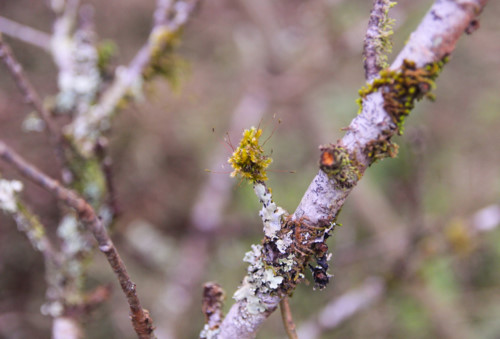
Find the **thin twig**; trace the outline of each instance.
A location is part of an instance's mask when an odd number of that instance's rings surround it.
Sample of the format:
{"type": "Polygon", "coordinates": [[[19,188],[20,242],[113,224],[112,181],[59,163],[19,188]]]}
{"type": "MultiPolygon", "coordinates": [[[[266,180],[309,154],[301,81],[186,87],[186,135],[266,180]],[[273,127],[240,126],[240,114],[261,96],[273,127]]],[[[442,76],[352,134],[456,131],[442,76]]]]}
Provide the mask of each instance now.
{"type": "Polygon", "coordinates": [[[154,338],[154,330],[153,323],[148,311],[142,308],[141,304],[136,292],[136,285],[132,282],[124,264],[100,219],[96,214],[92,207],[83,199],[73,191],[64,187],[57,181],[47,176],[25,160],[10,148],[2,141],[0,141],[0,158],[11,165],[25,177],[52,193],[60,200],[77,211],[80,219],[86,228],[91,231],[97,241],[100,251],[104,253],[119,282],[128,302],[130,308],[132,324],[139,338],[144,339],[149,339],[154,338]]]}
{"type": "Polygon", "coordinates": [[[27,77],[20,63],[16,59],[9,46],[3,39],[0,33],[0,57],[6,66],[14,81],[24,97],[25,101],[32,106],[36,110],[47,127],[48,134],[57,159],[62,169],[64,162],[64,151],[63,146],[64,140],[59,130],[53,120],[52,120],[50,112],[45,108],[40,97],[27,77]]]}
{"type": "Polygon", "coordinates": [[[290,297],[286,296],[280,301],[280,308],[282,319],[285,329],[286,332],[289,339],[298,339],[297,333],[296,330],[296,326],[293,320],[291,311],[289,303],[289,298],[290,297]]]}
{"type": "Polygon", "coordinates": [[[16,22],[1,16],[0,17],[0,32],[19,40],[30,44],[43,49],[48,52],[50,49],[50,35],[46,33],[25,25],[16,22]]]}

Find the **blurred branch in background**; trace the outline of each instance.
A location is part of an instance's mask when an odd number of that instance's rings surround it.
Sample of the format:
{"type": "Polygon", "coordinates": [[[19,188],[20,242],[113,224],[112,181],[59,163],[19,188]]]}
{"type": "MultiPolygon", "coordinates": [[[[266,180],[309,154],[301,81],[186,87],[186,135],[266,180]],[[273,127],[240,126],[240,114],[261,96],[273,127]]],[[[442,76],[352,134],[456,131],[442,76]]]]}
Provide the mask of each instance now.
{"type": "Polygon", "coordinates": [[[35,29],[31,27],[21,24],[4,17],[0,16],[0,32],[4,34],[19,40],[38,47],[47,51],[48,53],[50,50],[50,42],[51,38],[49,34],[35,29]]]}
{"type": "MultiPolygon", "coordinates": [[[[132,324],[139,338],[154,338],[152,319],[149,316],[148,311],[143,309],[136,293],[136,286],[131,280],[123,262],[119,255],[102,222],[93,209],[88,203],[72,191],[64,188],[56,181],[48,177],[30,164],[17,154],[0,140],[0,158],[12,166],[27,179],[33,181],[53,194],[62,202],[76,210],[80,219],[85,226],[87,230],[91,232],[98,243],[99,249],[106,257],[118,280],[130,306],[132,324]]],[[[73,337],[77,338],[81,336],[77,334],[73,337]]],[[[63,328],[67,328],[66,321],[63,328]]],[[[55,325],[55,330],[59,328],[55,325]]]]}

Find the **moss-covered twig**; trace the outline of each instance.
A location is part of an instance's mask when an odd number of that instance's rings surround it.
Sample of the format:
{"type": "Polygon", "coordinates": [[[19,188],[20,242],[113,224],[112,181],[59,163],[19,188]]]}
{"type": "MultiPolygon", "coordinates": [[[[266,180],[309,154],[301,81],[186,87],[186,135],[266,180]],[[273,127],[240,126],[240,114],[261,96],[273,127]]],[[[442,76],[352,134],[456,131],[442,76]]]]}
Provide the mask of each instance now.
{"type": "Polygon", "coordinates": [[[374,0],[372,9],[369,20],[368,27],[365,37],[364,44],[364,62],[365,76],[368,81],[371,81],[377,75],[380,70],[389,66],[387,62],[388,58],[386,54],[392,52],[392,47],[391,36],[393,33],[392,27],[394,23],[394,19],[391,19],[388,14],[390,8],[397,4],[389,0],[374,0]]]}
{"type": "Polygon", "coordinates": [[[111,267],[115,273],[128,302],[130,308],[132,324],[139,338],[144,339],[150,339],[155,337],[153,323],[148,311],[142,308],[141,304],[136,292],[136,285],[131,280],[127,270],[117,250],[109,236],[100,219],[96,214],[93,208],[83,199],[74,192],[64,187],[57,182],[40,171],[17,154],[4,143],[0,140],[0,158],[13,167],[29,180],[39,185],[56,196],[56,198],[75,210],[78,214],[81,221],[84,225],[94,236],[98,244],[100,251],[104,253],[111,267]]]}

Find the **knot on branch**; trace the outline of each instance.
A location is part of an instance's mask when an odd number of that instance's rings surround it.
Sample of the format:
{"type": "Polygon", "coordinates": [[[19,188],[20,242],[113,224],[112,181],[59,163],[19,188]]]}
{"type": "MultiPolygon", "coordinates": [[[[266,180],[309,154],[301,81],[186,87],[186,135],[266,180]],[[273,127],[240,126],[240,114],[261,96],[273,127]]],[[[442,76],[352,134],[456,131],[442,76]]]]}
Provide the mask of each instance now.
{"type": "Polygon", "coordinates": [[[350,154],[345,148],[338,145],[329,144],[331,145],[321,146],[320,169],[327,174],[329,178],[335,180],[336,186],[341,189],[348,189],[353,187],[361,177],[361,168],[354,154],[350,154]]]}

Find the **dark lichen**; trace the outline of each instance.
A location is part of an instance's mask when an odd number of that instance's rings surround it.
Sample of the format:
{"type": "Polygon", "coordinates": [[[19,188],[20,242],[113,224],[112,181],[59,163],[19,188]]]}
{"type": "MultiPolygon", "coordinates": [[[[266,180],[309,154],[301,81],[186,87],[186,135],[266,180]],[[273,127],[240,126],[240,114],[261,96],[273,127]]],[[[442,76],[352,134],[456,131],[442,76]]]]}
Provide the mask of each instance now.
{"type": "Polygon", "coordinates": [[[322,289],[326,286],[329,276],[327,273],[328,265],[327,261],[329,256],[328,251],[328,247],[325,242],[335,225],[334,218],[330,218],[330,220],[321,220],[314,224],[310,222],[307,218],[302,218],[295,220],[288,218],[279,232],[278,238],[283,238],[290,237],[292,241],[291,245],[283,253],[276,245],[276,241],[272,239],[266,238],[263,243],[264,261],[267,267],[272,268],[276,275],[283,277],[278,293],[285,295],[291,294],[297,285],[304,277],[305,270],[309,266],[314,268],[314,272],[313,277],[315,281],[315,286],[322,289]],[[314,258],[316,262],[316,266],[310,266],[309,264],[314,258]]]}
{"type": "Polygon", "coordinates": [[[384,100],[384,108],[396,125],[399,134],[402,135],[404,120],[414,107],[416,101],[420,100],[425,97],[431,100],[435,98],[431,91],[435,86],[435,80],[439,74],[443,66],[447,61],[447,56],[440,61],[427,64],[422,67],[417,67],[415,62],[405,59],[399,69],[395,70],[385,69],[380,72],[380,76],[371,83],[365,86],[359,91],[360,97],[358,101],[361,109],[362,101],[366,96],[379,90],[381,90],[384,100]]]}
{"type": "Polygon", "coordinates": [[[338,145],[329,144],[331,145],[321,146],[320,169],[327,174],[329,178],[334,180],[339,188],[344,189],[348,189],[354,186],[361,176],[358,163],[355,156],[351,154],[344,148],[338,145]]]}

